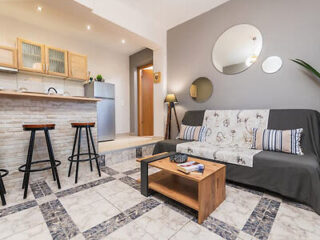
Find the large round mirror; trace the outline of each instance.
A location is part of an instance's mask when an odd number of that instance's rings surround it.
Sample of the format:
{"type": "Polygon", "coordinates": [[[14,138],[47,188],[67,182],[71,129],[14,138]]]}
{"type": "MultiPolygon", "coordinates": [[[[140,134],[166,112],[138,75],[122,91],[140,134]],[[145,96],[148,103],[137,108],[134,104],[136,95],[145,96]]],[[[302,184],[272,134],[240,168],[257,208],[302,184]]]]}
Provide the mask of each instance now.
{"type": "Polygon", "coordinates": [[[225,74],[234,74],[239,73],[245,70],[255,63],[262,49],[262,42],[263,44],[262,36],[259,30],[255,27],[251,25],[247,24],[240,24],[230,28],[221,35],[218,39],[213,49],[212,56],[212,60],[215,67],[221,72],[225,74]]]}
{"type": "Polygon", "coordinates": [[[194,101],[201,103],[207,101],[212,95],[213,91],[213,87],[212,83],[209,79],[204,77],[200,77],[194,81],[190,87],[190,95],[194,101]]]}

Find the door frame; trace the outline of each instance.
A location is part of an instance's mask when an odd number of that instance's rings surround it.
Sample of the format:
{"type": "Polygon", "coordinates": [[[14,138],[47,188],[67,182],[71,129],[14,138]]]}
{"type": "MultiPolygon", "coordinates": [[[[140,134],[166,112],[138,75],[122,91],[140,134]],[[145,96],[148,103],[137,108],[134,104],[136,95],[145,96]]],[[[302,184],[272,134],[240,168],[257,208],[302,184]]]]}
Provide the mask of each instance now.
{"type": "MultiPolygon", "coordinates": [[[[142,102],[141,97],[141,73],[140,75],[141,70],[145,69],[146,68],[153,67],[153,63],[149,63],[151,64],[148,64],[137,67],[137,80],[138,100],[138,132],[138,136],[140,136],[142,135],[141,130],[142,132],[141,119],[141,106],[142,102]]],[[[154,126],[153,128],[153,134],[154,132],[154,126]]],[[[153,115],[154,113],[154,108],[153,110],[153,115]]],[[[153,97],[153,92],[152,95],[153,97]]],[[[154,122],[154,119],[153,120],[154,122]]]]}

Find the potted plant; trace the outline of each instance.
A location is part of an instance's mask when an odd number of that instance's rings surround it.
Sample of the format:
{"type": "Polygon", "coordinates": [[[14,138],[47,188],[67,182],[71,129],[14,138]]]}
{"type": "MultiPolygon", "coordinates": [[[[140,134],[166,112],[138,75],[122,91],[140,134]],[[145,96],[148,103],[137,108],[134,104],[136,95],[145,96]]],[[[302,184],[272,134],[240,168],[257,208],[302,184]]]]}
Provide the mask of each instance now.
{"type": "Polygon", "coordinates": [[[96,81],[102,82],[103,80],[103,78],[101,74],[98,74],[96,77],[96,81]]]}
{"type": "Polygon", "coordinates": [[[292,59],[290,60],[300,65],[305,68],[305,69],[313,74],[318,78],[320,78],[320,73],[309,64],[304,61],[300,59],[292,59]]]}

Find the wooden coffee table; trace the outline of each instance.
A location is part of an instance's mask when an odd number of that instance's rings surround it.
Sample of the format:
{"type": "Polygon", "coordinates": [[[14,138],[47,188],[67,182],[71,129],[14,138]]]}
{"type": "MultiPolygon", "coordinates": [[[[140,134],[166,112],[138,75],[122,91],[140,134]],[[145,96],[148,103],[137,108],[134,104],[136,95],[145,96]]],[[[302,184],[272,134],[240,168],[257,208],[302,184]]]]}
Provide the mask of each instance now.
{"type": "Polygon", "coordinates": [[[137,159],[141,164],[141,190],[141,194],[147,196],[151,195],[149,189],[156,191],[197,211],[198,211],[198,223],[201,224],[225,199],[225,181],[226,169],[225,165],[204,160],[189,156],[188,161],[196,161],[205,165],[205,169],[202,175],[185,174],[177,169],[177,163],[171,162],[169,156],[175,153],[163,153],[145,158],[137,159]],[[148,176],[148,166],[159,168],[161,171],[148,176]]]}

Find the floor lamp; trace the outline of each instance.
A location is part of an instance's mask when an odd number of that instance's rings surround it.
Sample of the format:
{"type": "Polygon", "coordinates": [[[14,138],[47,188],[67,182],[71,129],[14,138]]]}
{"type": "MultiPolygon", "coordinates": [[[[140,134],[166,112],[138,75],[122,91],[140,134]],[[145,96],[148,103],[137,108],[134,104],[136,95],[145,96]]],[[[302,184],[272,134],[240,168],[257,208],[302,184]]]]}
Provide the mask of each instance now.
{"type": "Polygon", "coordinates": [[[180,128],[176,112],[175,105],[178,101],[175,95],[176,94],[167,94],[167,95],[164,102],[167,103],[168,103],[167,120],[166,125],[165,139],[170,139],[171,137],[171,114],[173,108],[175,116],[178,131],[180,132],[180,128]]]}

